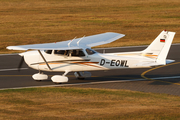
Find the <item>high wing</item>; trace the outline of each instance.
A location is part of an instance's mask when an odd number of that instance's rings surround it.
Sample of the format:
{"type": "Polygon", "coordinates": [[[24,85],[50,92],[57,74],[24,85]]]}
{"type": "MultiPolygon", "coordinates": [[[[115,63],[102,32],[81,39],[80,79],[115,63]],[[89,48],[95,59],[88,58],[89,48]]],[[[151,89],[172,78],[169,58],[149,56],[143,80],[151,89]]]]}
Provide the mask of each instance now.
{"type": "Polygon", "coordinates": [[[106,32],[108,33],[105,33],[89,36],[75,39],[61,42],[53,43],[37,44],[28,45],[12,46],[8,46],[7,49],[12,50],[60,50],[77,49],[81,49],[85,47],[92,47],[100,45],[109,43],[114,41],[125,36],[124,34],[115,33],[111,32],[106,32]]]}

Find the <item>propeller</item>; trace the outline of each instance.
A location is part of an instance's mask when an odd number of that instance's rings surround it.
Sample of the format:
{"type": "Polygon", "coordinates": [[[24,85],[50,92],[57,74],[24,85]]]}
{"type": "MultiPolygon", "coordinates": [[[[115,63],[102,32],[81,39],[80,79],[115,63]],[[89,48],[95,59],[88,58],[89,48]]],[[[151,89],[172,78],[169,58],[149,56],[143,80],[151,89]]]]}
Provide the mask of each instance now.
{"type": "Polygon", "coordinates": [[[19,72],[24,62],[24,56],[22,56],[20,62],[18,66],[18,70],[19,72]]]}

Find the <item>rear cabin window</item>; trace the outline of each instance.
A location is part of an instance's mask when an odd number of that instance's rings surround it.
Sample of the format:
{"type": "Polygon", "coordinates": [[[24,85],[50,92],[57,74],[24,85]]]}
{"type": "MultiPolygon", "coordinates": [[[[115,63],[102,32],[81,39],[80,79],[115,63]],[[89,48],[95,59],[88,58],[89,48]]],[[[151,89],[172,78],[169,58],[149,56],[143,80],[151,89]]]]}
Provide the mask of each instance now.
{"type": "Polygon", "coordinates": [[[50,54],[52,53],[52,50],[44,50],[45,53],[50,54]]]}
{"type": "Polygon", "coordinates": [[[80,56],[85,56],[84,52],[81,50],[56,50],[55,49],[54,54],[59,55],[73,56],[82,57],[80,56]]]}

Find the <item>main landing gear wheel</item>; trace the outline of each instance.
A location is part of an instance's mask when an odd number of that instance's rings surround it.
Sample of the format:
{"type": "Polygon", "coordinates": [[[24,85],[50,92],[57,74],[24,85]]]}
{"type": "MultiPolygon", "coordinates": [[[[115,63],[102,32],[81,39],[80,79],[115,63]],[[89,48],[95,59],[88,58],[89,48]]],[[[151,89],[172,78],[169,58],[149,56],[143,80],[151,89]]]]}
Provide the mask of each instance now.
{"type": "Polygon", "coordinates": [[[68,70],[67,69],[63,75],[55,75],[52,77],[51,78],[52,81],[57,84],[68,82],[68,77],[64,76],[66,75],[71,71],[68,70]]]}
{"type": "Polygon", "coordinates": [[[91,77],[91,73],[86,71],[82,72],[75,72],[74,74],[77,79],[82,80],[83,80],[88,77],[91,77]]]}
{"type": "Polygon", "coordinates": [[[58,84],[66,82],[68,82],[68,77],[59,75],[54,75],[51,79],[54,83],[58,84]]]}

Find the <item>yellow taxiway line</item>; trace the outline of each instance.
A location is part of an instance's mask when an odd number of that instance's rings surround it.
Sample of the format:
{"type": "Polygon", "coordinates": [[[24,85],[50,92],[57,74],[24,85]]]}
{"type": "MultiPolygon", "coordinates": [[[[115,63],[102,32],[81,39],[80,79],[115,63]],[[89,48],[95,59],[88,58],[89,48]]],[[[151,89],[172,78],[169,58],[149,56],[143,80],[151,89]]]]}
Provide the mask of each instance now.
{"type": "Polygon", "coordinates": [[[171,84],[180,85],[180,83],[166,82],[168,81],[156,80],[151,78],[145,77],[145,74],[151,71],[164,67],[177,64],[180,64],[180,62],[177,62],[169,64],[166,65],[153,68],[146,71],[141,74],[141,77],[145,79],[155,81],[167,83],[171,84]]]}

